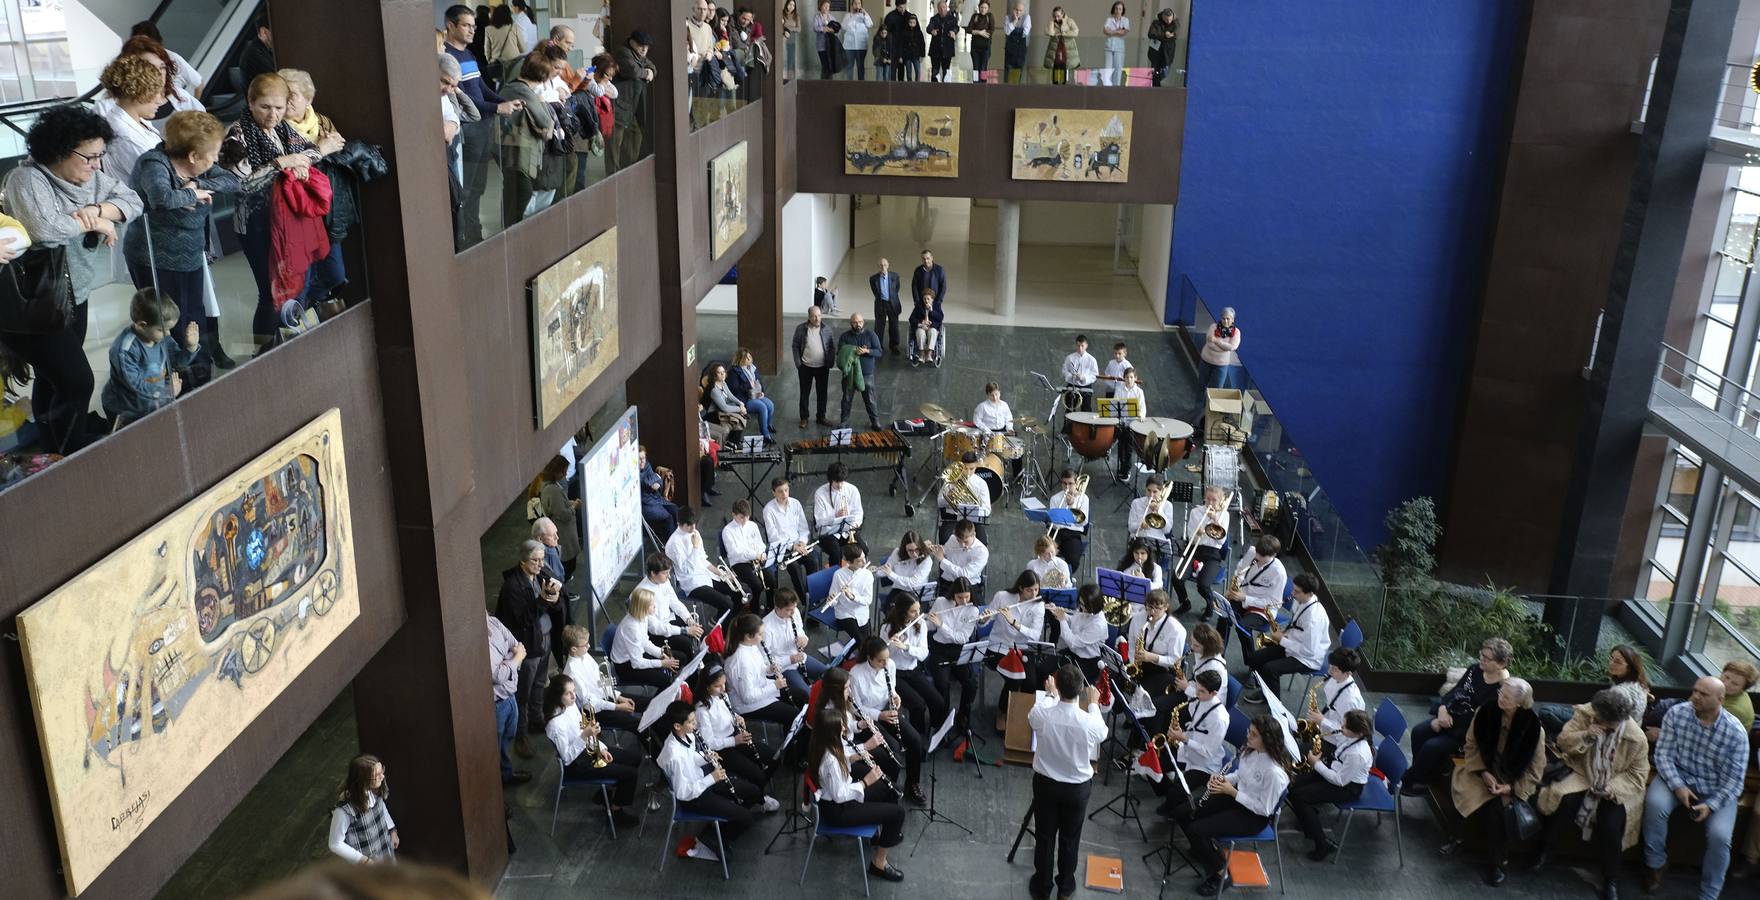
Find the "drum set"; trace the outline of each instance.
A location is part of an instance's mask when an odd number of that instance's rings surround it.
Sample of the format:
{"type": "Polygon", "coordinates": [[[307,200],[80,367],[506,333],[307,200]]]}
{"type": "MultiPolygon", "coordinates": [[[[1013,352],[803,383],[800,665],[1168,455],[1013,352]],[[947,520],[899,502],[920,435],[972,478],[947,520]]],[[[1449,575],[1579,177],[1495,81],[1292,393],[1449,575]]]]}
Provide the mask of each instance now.
{"type": "Polygon", "coordinates": [[[941,426],[942,456],[946,462],[960,462],[968,451],[979,456],[976,475],[986,484],[992,505],[1000,502],[1008,490],[1010,462],[1018,464],[1016,497],[1043,488],[1043,476],[1037,463],[1039,443],[1050,440],[1050,431],[1040,419],[1030,416],[1016,416],[1011,423],[1014,434],[986,431],[969,422],[956,419],[943,405],[925,401],[918,409],[924,419],[941,426]]]}

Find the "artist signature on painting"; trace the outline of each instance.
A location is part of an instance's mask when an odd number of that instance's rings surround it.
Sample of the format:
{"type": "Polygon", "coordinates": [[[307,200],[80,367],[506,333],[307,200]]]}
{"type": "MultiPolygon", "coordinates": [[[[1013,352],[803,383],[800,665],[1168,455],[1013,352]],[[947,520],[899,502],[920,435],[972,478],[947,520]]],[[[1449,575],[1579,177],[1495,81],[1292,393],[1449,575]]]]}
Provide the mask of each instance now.
{"type": "Polygon", "coordinates": [[[110,819],[112,831],[118,830],[126,824],[138,817],[143,811],[150,796],[151,791],[142,791],[120,815],[114,816],[110,819]]]}

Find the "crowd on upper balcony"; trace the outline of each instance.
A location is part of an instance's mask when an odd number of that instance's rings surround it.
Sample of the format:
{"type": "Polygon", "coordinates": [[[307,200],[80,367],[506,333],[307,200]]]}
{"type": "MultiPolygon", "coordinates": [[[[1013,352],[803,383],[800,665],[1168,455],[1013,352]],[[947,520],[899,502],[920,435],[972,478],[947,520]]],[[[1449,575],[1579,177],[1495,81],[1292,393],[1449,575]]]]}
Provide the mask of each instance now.
{"type": "Polygon", "coordinates": [[[25,135],[27,157],[6,176],[0,226],[0,263],[11,277],[0,280],[0,372],[9,400],[29,393],[30,430],[18,447],[41,451],[40,462],[73,452],[205,383],[215,371],[236,366],[222,339],[219,300],[211,265],[235,246],[247,259],[255,292],[249,347],[259,354],[343,306],[339,291],[348,280],[340,247],[357,218],[359,185],[384,172],[385,162],[374,147],[344,138],[338,126],[315,109],[316,83],[307,71],[276,67],[270,23],[261,18],[236,59],[243,95],[229,124],[208,110],[202,76],[182,57],[168,50],[152,22],[139,23],[98,77],[101,91],[90,105],[75,101],[43,110],[25,135]],[[117,281],[135,291],[103,301],[120,307],[99,311],[99,320],[127,322],[109,341],[108,366],[101,391],[85,345],[95,291],[117,281]],[[103,415],[90,411],[95,392],[103,415]]]}

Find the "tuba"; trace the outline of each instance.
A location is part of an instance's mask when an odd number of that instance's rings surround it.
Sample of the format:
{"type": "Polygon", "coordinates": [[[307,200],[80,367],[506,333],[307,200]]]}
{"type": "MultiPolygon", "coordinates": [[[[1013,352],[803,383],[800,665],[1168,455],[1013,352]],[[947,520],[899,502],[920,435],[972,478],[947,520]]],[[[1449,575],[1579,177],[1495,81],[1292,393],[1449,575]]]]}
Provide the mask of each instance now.
{"type": "Polygon", "coordinates": [[[971,489],[968,482],[968,476],[963,463],[953,462],[937,477],[944,484],[946,501],[951,506],[980,506],[981,502],[971,489]]]}

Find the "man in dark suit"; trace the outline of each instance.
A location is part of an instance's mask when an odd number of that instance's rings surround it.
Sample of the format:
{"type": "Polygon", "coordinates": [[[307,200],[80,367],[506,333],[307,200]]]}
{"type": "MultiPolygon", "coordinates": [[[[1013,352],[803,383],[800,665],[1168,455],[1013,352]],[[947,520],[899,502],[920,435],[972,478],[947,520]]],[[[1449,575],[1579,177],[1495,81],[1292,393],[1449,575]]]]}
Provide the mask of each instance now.
{"type": "Polygon", "coordinates": [[[930,291],[933,295],[933,312],[938,313],[942,312],[947,286],[946,271],[934,261],[933,254],[925,248],[921,254],[922,263],[914,270],[911,285],[913,298],[920,298],[925,290],[930,291]]]}
{"type": "Polygon", "coordinates": [[[899,355],[899,317],[902,311],[899,295],[900,280],[898,275],[890,271],[889,261],[883,257],[879,261],[879,271],[870,277],[870,286],[874,299],[876,337],[884,330],[892,355],[899,355]]]}

